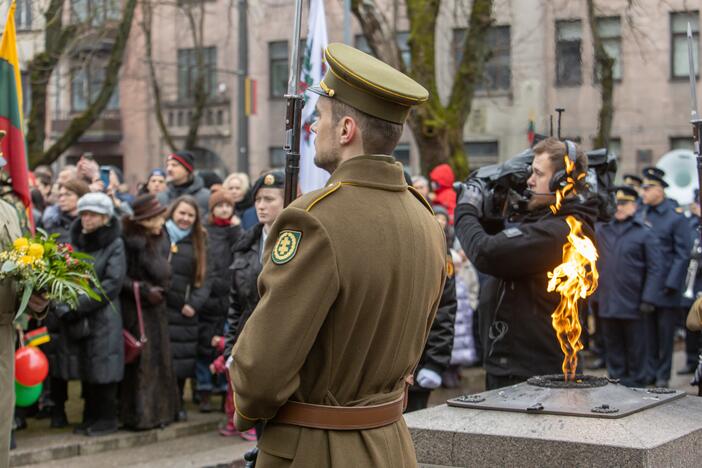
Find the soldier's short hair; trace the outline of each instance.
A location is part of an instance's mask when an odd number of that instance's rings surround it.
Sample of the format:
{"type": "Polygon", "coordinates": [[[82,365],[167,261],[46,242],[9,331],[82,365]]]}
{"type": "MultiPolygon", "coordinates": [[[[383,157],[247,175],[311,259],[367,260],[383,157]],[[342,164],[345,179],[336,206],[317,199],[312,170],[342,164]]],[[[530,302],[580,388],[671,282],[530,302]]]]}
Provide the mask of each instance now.
{"type": "Polygon", "coordinates": [[[346,116],[353,118],[361,130],[362,135],[363,149],[366,154],[383,154],[390,155],[397,145],[403,130],[403,125],[391,122],[371,116],[348,105],[336,99],[331,99],[332,111],[332,120],[334,124],[338,123],[340,119],[346,116]]]}
{"type": "MultiPolygon", "coordinates": [[[[535,155],[543,153],[547,153],[554,169],[554,173],[565,168],[564,158],[566,155],[566,144],[554,137],[550,137],[541,141],[532,148],[535,155]]],[[[576,157],[573,178],[577,180],[580,174],[587,173],[588,167],[588,159],[586,153],[582,150],[580,146],[576,144],[576,157]]],[[[585,179],[580,179],[577,188],[580,189],[584,188],[585,183],[585,179]]]]}

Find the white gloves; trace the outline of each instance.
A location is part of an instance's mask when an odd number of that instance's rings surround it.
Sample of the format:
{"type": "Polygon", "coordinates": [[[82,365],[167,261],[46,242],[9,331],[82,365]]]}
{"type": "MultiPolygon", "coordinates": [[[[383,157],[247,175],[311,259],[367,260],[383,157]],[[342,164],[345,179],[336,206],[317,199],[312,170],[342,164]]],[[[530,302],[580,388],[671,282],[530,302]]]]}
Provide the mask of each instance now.
{"type": "Polygon", "coordinates": [[[432,370],[426,368],[422,368],[418,373],[416,378],[418,385],[424,388],[429,389],[435,389],[439,387],[442,383],[442,378],[439,374],[432,370]]]}

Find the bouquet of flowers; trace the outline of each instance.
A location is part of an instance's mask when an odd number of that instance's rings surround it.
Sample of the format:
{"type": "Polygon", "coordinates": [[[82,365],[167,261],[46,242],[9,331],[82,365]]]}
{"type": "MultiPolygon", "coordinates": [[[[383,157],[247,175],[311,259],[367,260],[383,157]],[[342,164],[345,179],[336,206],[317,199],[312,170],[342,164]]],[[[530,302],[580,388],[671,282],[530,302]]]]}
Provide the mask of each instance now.
{"type": "Polygon", "coordinates": [[[11,279],[17,282],[21,296],[21,300],[15,319],[19,318],[26,309],[33,292],[43,294],[48,301],[63,302],[73,308],[77,306],[80,294],[99,301],[103,298],[96,291],[102,290],[93,266],[89,261],[92,257],[83,253],[75,252],[69,243],[56,243],[57,234],[49,236],[45,231],[38,229],[36,235],[17,238],[10,249],[0,252],[0,280],[11,279]]]}

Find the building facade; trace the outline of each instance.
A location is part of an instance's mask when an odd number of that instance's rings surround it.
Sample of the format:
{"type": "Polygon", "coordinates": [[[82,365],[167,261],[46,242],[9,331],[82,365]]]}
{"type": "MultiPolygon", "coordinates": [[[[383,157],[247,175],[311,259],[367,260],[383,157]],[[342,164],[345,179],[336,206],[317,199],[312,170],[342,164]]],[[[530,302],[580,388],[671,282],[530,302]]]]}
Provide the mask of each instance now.
{"type": "MultiPolygon", "coordinates": [[[[155,4],[152,27],[153,53],[165,124],[177,145],[184,141],[192,108],[192,85],[199,72],[194,60],[195,36],[204,49],[204,70],[209,96],[196,149],[199,167],[226,172],[244,170],[254,177],[267,168],[283,166],[285,100],[294,2],[290,0],[248,1],[248,75],[251,85],[248,143],[249,168],[238,167],[237,105],[240,99],[237,84],[242,68],[238,62],[238,3],[219,0],[183,2],[155,4]],[[197,37],[185,12],[188,4],[197,20],[204,14],[197,37]]],[[[507,159],[526,147],[529,122],[533,121],[538,133],[548,133],[549,116],[557,106],[566,109],[563,119],[563,135],[578,141],[590,150],[596,132],[600,98],[592,41],[585,3],[565,0],[495,0],[494,21],[487,38],[491,52],[483,81],[478,87],[464,130],[465,147],[471,168],[507,159]]],[[[700,20],[699,3],[686,0],[641,0],[630,5],[627,0],[597,1],[596,25],[607,49],[615,59],[614,116],[610,149],[619,155],[623,171],[634,171],[654,162],[670,149],[690,147],[688,60],[685,33],[689,21],[694,31],[696,67],[698,60],[700,20]]],[[[103,116],[66,155],[61,162],[69,162],[85,151],[92,151],[99,162],[122,167],[131,186],[142,180],[151,168],[161,166],[170,150],[156,122],[154,97],[146,60],[142,10],[137,10],[118,90],[103,116]]],[[[109,40],[86,43],[90,58],[64,59],[51,82],[49,135],[56,138],[72,116],[81,111],[100,82],[101,59],[109,50],[109,40]]],[[[447,99],[460,53],[470,8],[470,1],[444,0],[438,19],[436,53],[441,99],[447,99]]],[[[24,11],[17,19],[22,58],[29,60],[42,46],[42,1],[18,0],[24,11]]],[[[118,3],[111,0],[65,0],[72,6],[63,13],[69,19],[87,13],[107,21],[119,18],[118,3]]],[[[327,0],[325,4],[329,41],[343,41],[343,1],[327,0]]],[[[396,25],[398,46],[409,61],[408,23],[401,7],[393,11],[393,2],[387,0],[385,13],[396,25]]],[[[407,128],[395,155],[418,174],[419,155],[407,128]]],[[[354,17],[352,21],[354,44],[361,49],[368,48],[354,17]]],[[[307,21],[303,18],[303,37],[307,21]]]]}

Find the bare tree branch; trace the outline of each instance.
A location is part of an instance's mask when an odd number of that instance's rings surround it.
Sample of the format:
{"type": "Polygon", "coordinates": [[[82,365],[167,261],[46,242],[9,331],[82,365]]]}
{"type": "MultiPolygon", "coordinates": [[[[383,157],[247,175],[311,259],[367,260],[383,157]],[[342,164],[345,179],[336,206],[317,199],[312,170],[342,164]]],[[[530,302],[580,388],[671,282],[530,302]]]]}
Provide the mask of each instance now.
{"type": "Polygon", "coordinates": [[[597,24],[595,12],[594,0],[587,0],[587,8],[588,20],[592,36],[597,73],[599,74],[600,83],[601,105],[598,115],[598,129],[594,144],[596,148],[604,147],[608,147],[610,139],[614,111],[613,98],[614,79],[613,72],[615,60],[606,51],[603,44],[597,24]]]}

